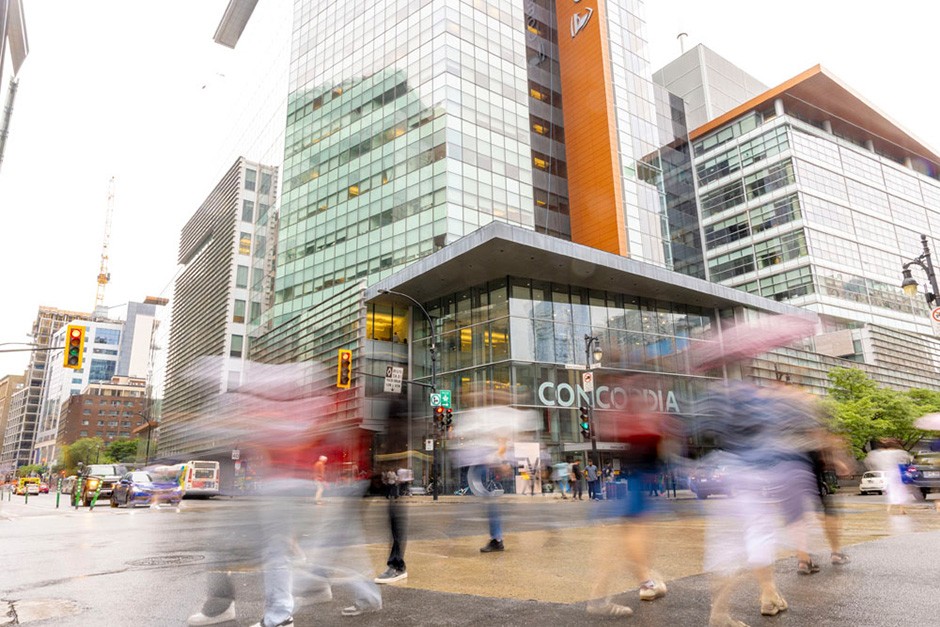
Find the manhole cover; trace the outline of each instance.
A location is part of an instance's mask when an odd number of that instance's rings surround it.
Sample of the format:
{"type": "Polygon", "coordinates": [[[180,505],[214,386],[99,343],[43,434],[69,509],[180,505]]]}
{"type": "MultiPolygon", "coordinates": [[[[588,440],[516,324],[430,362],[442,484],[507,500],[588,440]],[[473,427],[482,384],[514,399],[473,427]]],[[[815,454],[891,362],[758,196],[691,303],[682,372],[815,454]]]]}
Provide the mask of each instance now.
{"type": "Polygon", "coordinates": [[[133,560],[125,563],[131,566],[151,567],[154,566],[170,566],[190,563],[200,561],[204,559],[204,555],[169,555],[165,556],[159,556],[133,560]]]}

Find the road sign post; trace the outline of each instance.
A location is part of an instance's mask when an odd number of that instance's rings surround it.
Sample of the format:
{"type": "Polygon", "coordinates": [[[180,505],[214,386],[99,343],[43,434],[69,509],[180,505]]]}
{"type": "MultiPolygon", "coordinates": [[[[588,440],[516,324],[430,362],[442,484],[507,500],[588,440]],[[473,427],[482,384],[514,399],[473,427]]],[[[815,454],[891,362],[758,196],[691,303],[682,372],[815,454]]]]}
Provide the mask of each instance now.
{"type": "Polygon", "coordinates": [[[383,391],[387,393],[401,393],[402,387],[404,369],[402,367],[388,366],[387,365],[383,391]]]}

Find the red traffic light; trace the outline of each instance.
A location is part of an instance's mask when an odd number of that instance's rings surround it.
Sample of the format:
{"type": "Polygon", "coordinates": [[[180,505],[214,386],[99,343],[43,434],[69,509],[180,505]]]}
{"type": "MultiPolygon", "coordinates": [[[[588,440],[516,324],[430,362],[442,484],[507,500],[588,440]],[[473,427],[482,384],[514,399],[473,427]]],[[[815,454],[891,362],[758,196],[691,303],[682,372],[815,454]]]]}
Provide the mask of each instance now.
{"type": "Polygon", "coordinates": [[[81,369],[83,358],[83,347],[85,335],[85,327],[78,325],[68,325],[66,333],[66,345],[64,353],[64,367],[76,370],[81,369]]]}

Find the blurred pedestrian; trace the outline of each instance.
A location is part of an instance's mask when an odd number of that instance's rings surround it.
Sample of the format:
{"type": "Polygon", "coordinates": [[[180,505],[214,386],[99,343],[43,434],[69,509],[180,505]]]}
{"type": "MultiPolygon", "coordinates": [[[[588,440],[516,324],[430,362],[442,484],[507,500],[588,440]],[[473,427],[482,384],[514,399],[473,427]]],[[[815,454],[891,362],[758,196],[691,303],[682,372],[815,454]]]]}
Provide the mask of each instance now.
{"type": "Polygon", "coordinates": [[[722,450],[714,455],[710,465],[724,465],[733,496],[728,501],[727,518],[713,516],[709,521],[705,568],[715,575],[710,625],[741,625],[730,616],[730,596],[738,588],[741,569],[746,568],[756,577],[760,591],[760,614],[771,617],[788,609],[788,604],[777,588],[774,573],[776,554],[775,538],[781,517],[796,545],[799,571],[808,574],[818,569],[805,547],[805,519],[817,485],[807,452],[814,446],[814,434],[818,428],[813,408],[804,395],[795,389],[781,386],[758,387],[742,382],[734,382],[713,391],[698,410],[707,417],[698,424],[719,442],[722,450]]]}
{"type": "MultiPolygon", "coordinates": [[[[662,597],[668,592],[665,582],[652,571],[650,557],[653,544],[653,525],[646,520],[651,510],[646,491],[658,471],[661,460],[677,451],[681,433],[679,423],[670,415],[650,411],[639,395],[631,395],[625,408],[618,412],[607,412],[605,420],[597,422],[598,436],[606,441],[623,442],[626,446],[621,458],[622,472],[627,472],[629,489],[626,499],[610,501],[606,509],[613,515],[622,516],[629,522],[622,534],[620,551],[628,561],[639,584],[639,596],[641,600],[652,601],[662,597]]],[[[598,545],[596,563],[600,564],[593,592],[594,599],[586,608],[591,615],[626,616],[633,613],[630,607],[612,602],[611,585],[615,560],[611,559],[611,547],[598,545]]],[[[631,377],[619,385],[625,389],[647,389],[656,386],[643,378],[631,377]]]]}
{"type": "Polygon", "coordinates": [[[318,505],[323,503],[322,497],[326,484],[326,463],[328,459],[325,455],[321,455],[313,466],[313,479],[316,487],[315,498],[315,503],[318,505]]]}
{"type": "Polygon", "coordinates": [[[834,507],[827,483],[830,472],[837,477],[847,476],[851,473],[853,462],[848,445],[839,437],[827,429],[820,428],[815,438],[819,445],[810,451],[810,457],[817,483],[817,489],[822,503],[823,529],[830,548],[830,563],[839,566],[848,564],[850,560],[843,551],[841,542],[842,520],[838,508],[834,507]]]}
{"type": "Polygon", "coordinates": [[[569,483],[570,467],[569,463],[565,461],[562,461],[555,464],[553,468],[553,479],[563,500],[567,499],[566,493],[567,494],[569,490],[569,483]]]}
{"type": "MultiPolygon", "coordinates": [[[[247,362],[240,388],[220,396],[211,408],[211,418],[200,424],[205,436],[224,443],[237,442],[264,480],[264,499],[248,499],[233,515],[220,510],[214,536],[208,541],[214,569],[208,573],[208,594],[201,611],[187,618],[190,626],[212,625],[236,620],[234,573],[248,563],[262,562],[264,593],[263,618],[252,627],[275,627],[293,624],[295,598],[314,602],[332,599],[331,580],[341,573],[341,579],[354,588],[355,605],[342,611],[348,615],[381,609],[382,602],[376,586],[365,579],[358,513],[344,513],[342,523],[319,516],[311,517],[304,501],[315,493],[316,487],[310,470],[315,451],[332,448],[358,457],[354,438],[347,432],[326,431],[312,416],[328,415],[334,406],[332,395],[315,392],[314,384],[322,378],[311,364],[266,365],[247,362]]],[[[360,504],[361,492],[350,502],[360,504]]],[[[362,486],[351,486],[350,497],[362,486]]]]}
{"type": "Polygon", "coordinates": [[[912,456],[903,448],[898,440],[893,438],[884,438],[878,441],[878,447],[870,452],[865,460],[865,464],[870,469],[884,472],[886,484],[885,488],[887,505],[886,511],[890,514],[895,506],[899,514],[904,515],[908,513],[904,507],[913,500],[913,496],[902,480],[901,473],[901,466],[909,464],[912,456]]]}
{"type": "Polygon", "coordinates": [[[570,469],[569,478],[571,482],[571,492],[573,500],[583,500],[583,480],[584,474],[581,468],[579,460],[576,459],[570,462],[570,469]]]}
{"type": "Polygon", "coordinates": [[[599,475],[597,466],[594,464],[593,460],[589,458],[585,470],[588,487],[589,500],[601,500],[599,486],[599,475]]]}
{"type": "Polygon", "coordinates": [[[479,549],[481,553],[501,552],[505,550],[500,503],[504,491],[503,482],[513,480],[513,468],[518,467],[518,461],[509,458],[510,442],[521,432],[535,431],[537,424],[537,415],[533,412],[516,409],[511,406],[512,397],[507,391],[489,386],[484,386],[462,395],[461,404],[469,409],[461,413],[459,421],[455,423],[454,437],[462,439],[463,445],[455,452],[458,466],[467,468],[467,480],[472,494],[483,497],[489,528],[489,542],[479,549]]]}

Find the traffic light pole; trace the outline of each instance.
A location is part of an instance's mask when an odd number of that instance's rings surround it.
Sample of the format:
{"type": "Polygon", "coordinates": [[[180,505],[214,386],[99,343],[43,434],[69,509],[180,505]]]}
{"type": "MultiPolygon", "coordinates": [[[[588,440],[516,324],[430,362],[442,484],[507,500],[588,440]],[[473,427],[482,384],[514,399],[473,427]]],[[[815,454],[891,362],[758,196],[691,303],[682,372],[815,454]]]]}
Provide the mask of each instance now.
{"type": "MultiPolygon", "coordinates": [[[[596,464],[600,463],[597,446],[595,422],[593,417],[594,409],[594,402],[592,401],[588,406],[588,410],[592,456],[592,461],[596,464]]],[[[586,372],[591,371],[592,367],[592,347],[596,342],[599,350],[599,339],[595,336],[585,335],[586,368],[586,372]]]]}
{"type": "MultiPolygon", "coordinates": [[[[431,361],[431,391],[436,393],[436,378],[437,374],[436,367],[436,331],[434,321],[431,316],[419,301],[408,295],[400,292],[384,289],[379,289],[378,293],[396,295],[405,298],[415,305],[422,313],[428,321],[430,334],[429,337],[430,343],[429,350],[431,361]]],[[[438,449],[443,442],[443,434],[439,434],[435,439],[434,448],[432,452],[432,482],[431,480],[433,500],[438,501],[439,493],[438,487],[440,482],[439,472],[440,466],[440,461],[438,458],[438,449]]]]}

